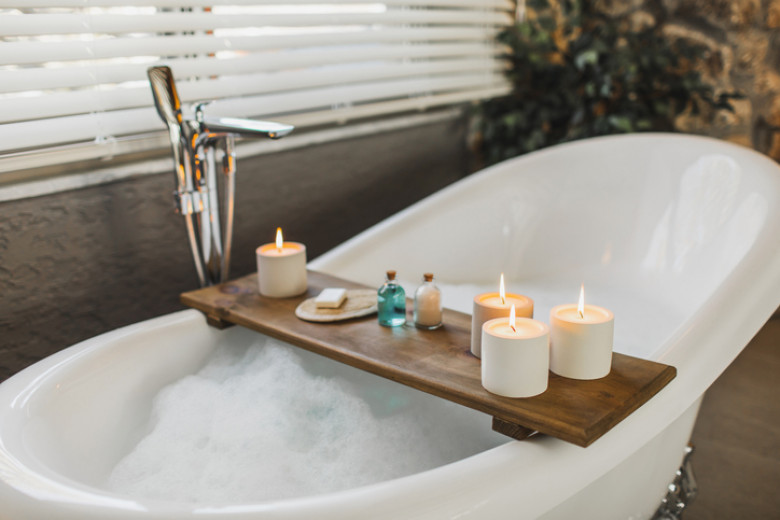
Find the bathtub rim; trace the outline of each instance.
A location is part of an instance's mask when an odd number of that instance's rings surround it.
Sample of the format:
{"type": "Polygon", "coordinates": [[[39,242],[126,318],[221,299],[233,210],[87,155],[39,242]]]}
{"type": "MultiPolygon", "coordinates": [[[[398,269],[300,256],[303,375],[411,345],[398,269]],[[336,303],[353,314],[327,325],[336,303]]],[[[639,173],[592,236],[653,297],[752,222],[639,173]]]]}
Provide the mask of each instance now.
{"type": "MultiPolygon", "coordinates": [[[[537,437],[522,442],[509,439],[504,444],[453,463],[404,477],[332,493],[243,505],[196,505],[165,501],[139,500],[76,481],[46,467],[31,467],[7,453],[0,441],[0,456],[5,457],[6,474],[9,463],[28,477],[35,476],[22,486],[12,486],[4,479],[0,481],[0,497],[12,493],[34,511],[40,506],[72,509],[78,513],[72,518],[100,518],[109,512],[117,518],[146,518],[145,512],[151,509],[166,518],[187,518],[194,514],[223,516],[231,518],[252,518],[259,514],[266,518],[297,518],[302,514],[332,514],[334,518],[360,518],[360,512],[376,507],[376,503],[391,504],[401,495],[407,507],[426,509],[446,501],[450,514],[467,509],[476,498],[492,494],[514,496],[518,486],[524,486],[534,501],[525,512],[532,516],[542,513],[553,505],[573,495],[578,489],[570,489],[579,477],[571,474],[565,486],[558,482],[557,465],[569,466],[581,459],[591,459],[589,450],[549,437],[537,437]],[[540,472],[535,473],[522,469],[518,474],[517,461],[539,468],[540,472]],[[509,478],[495,478],[497,473],[515,473],[509,478]],[[460,489],[457,500],[453,500],[452,489],[460,489]],[[550,460],[551,451],[555,452],[555,460],[550,460]],[[572,493],[560,493],[568,487],[572,493]]],[[[24,395],[17,387],[27,387],[79,360],[81,356],[103,348],[111,348],[112,341],[152,327],[165,327],[178,324],[201,326],[206,318],[198,311],[187,309],[111,331],[72,346],[23,371],[25,376],[10,385],[0,384],[0,402],[9,394],[24,395]]],[[[387,518],[392,518],[398,512],[388,508],[387,518]]],[[[592,445],[604,444],[601,438],[592,445]]],[[[593,479],[595,468],[589,465],[593,479]]],[[[27,388],[34,392],[41,387],[27,388]]]]}
{"type": "MultiPolygon", "coordinates": [[[[717,372],[712,381],[728,366],[776,308],[776,294],[780,294],[780,258],[768,254],[764,245],[760,252],[767,253],[770,263],[752,247],[700,309],[686,318],[680,327],[664,345],[665,351],[659,359],[678,367],[678,377],[641,408],[585,450],[549,437],[523,441],[511,441],[487,451],[451,464],[402,478],[329,494],[242,506],[180,507],[177,503],[128,500],[125,505],[129,515],[145,504],[158,506],[173,514],[190,515],[193,511],[209,509],[237,518],[264,513],[270,518],[287,518],[308,511],[342,510],[345,499],[350,499],[350,509],[356,511],[363,507],[375,507],[377,502],[391,503],[397,495],[417,495],[422,488],[436,488],[443,483],[461,487],[463,500],[467,497],[516,492],[504,488],[524,486],[535,499],[527,513],[543,512],[575,493],[619,463],[637,445],[642,446],[696,403],[711,382],[700,392],[694,392],[701,385],[685,384],[694,374],[717,372]],[[682,356],[671,347],[676,344],[715,345],[735,342],[741,346],[719,357],[717,362],[696,365],[694,355],[682,356]],[[770,273],[761,287],[753,288],[746,306],[733,315],[724,311],[730,308],[729,296],[740,288],[757,271],[770,273]],[[588,463],[589,475],[568,475],[566,485],[558,485],[555,493],[549,493],[550,479],[576,462],[583,460],[588,463]],[[519,461],[539,469],[537,474],[525,471],[499,482],[489,479],[497,468],[508,468],[508,461],[519,461]],[[729,335],[713,333],[701,320],[716,316],[729,331],[729,335]],[[461,482],[451,471],[453,465],[479,483],[473,486],[461,482]],[[654,419],[649,429],[641,419],[654,419]]],[[[327,272],[328,260],[361,240],[360,234],[313,261],[309,267],[327,272]]],[[[71,348],[105,342],[104,334],[70,347],[41,361],[43,370],[51,369],[71,348]]],[[[713,141],[757,156],[777,167],[767,158],[746,148],[709,138],[676,134],[655,134],[656,137],[713,141]]],[[[75,482],[83,497],[94,496],[101,500],[118,496],[75,482]]],[[[373,230],[380,230],[412,214],[418,203],[383,221],[373,230]]],[[[179,314],[198,312],[187,310],[149,320],[159,324],[179,314]]],[[[105,333],[111,335],[142,326],[146,321],[105,333]]],[[[0,384],[0,403],[8,384],[15,376],[0,384]]],[[[552,148],[509,161],[521,160],[536,154],[552,153],[552,148]]],[[[611,136],[598,139],[625,139],[637,136],[611,136]]],[[[585,140],[560,146],[584,146],[585,140]]],[[[443,196],[453,185],[434,195],[443,196]]],[[[460,182],[475,182],[479,180],[471,177],[460,182]]],[[[502,163],[482,171],[504,167],[502,163]]],[[[772,213],[776,218],[778,210],[772,207],[772,213]]],[[[37,363],[18,374],[37,367],[37,363]]],[[[420,497],[418,505],[427,501],[420,497]]],[[[447,500],[452,499],[448,489],[447,500]]]]}
{"type": "MultiPolygon", "coordinates": [[[[21,501],[34,512],[39,507],[54,507],[78,511],[74,518],[99,518],[108,512],[128,518],[144,517],[145,511],[155,510],[166,518],[185,518],[194,515],[214,515],[232,518],[249,518],[262,513],[264,518],[292,518],[302,514],[327,514],[329,510],[334,517],[359,518],[361,511],[376,507],[376,503],[391,504],[401,495],[407,507],[426,509],[447,500],[451,514],[465,509],[475,498],[491,494],[514,495],[517,486],[525,486],[532,496],[549,495],[550,484],[557,479],[556,464],[550,462],[550,451],[556,451],[555,459],[566,466],[580,458],[589,458],[587,450],[550,437],[538,437],[522,442],[509,439],[502,445],[455,462],[405,477],[331,493],[243,505],[194,505],[167,501],[141,500],[92,486],[72,479],[43,465],[38,466],[12,456],[0,440],[0,473],[4,477],[0,482],[0,495],[21,501]],[[22,485],[12,485],[6,480],[13,470],[24,473],[27,479],[22,485]],[[543,471],[535,474],[524,469],[517,474],[518,459],[543,471]],[[497,473],[511,473],[514,467],[512,478],[495,478],[497,473]],[[460,489],[457,501],[451,494],[453,489],[460,489]]],[[[205,317],[198,311],[187,309],[110,331],[72,346],[22,371],[23,377],[13,379],[12,384],[0,383],[0,403],[9,395],[19,396],[23,402],[34,391],[41,391],[40,382],[97,350],[109,349],[116,340],[155,328],[174,326],[205,326],[205,317]]],[[[535,500],[526,512],[534,516],[575,493],[559,493],[567,486],[557,486],[558,491],[544,500],[535,500]]],[[[388,519],[398,512],[389,508],[388,519]]],[[[489,425],[486,415],[485,428],[489,425]]]]}

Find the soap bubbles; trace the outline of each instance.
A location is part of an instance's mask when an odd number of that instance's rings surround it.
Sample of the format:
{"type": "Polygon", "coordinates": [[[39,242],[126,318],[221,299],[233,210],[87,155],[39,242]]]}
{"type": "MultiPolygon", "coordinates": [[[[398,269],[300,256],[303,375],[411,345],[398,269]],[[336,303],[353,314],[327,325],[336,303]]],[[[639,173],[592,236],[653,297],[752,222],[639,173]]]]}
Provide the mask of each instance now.
{"type": "Polygon", "coordinates": [[[106,484],[111,491],[142,498],[198,504],[241,504],[327,493],[412,474],[458,460],[505,441],[491,432],[489,417],[263,337],[258,335],[254,344],[248,347],[229,344],[219,346],[205,368],[164,388],[154,400],[148,435],[115,467],[106,484]]]}

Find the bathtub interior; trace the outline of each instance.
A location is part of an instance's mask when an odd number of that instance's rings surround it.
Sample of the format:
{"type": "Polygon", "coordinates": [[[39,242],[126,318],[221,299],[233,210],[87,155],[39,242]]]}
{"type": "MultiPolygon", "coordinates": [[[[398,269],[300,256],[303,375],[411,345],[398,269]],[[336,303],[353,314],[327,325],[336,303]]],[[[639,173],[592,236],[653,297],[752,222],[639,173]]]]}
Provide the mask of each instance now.
{"type": "MultiPolygon", "coordinates": [[[[157,422],[153,413],[160,390],[195,374],[222,346],[234,354],[268,338],[240,327],[219,331],[208,326],[203,316],[196,311],[184,311],[177,316],[175,325],[165,324],[145,330],[121,329],[75,347],[80,352],[54,364],[36,378],[35,391],[24,393],[15,405],[17,413],[9,416],[15,424],[8,422],[2,426],[2,449],[13,454],[24,466],[53,481],[65,482],[86,492],[124,496],[128,499],[161,501],[181,504],[230,504],[253,503],[301,496],[296,488],[258,489],[259,479],[251,483],[254,489],[232,489],[228,486],[208,486],[192,481],[193,495],[165,475],[159,479],[171,489],[150,492],[145,482],[143,493],[131,493],[111,482],[112,471],[150,432],[157,422]]],[[[387,416],[405,415],[413,419],[431,418],[430,426],[422,426],[418,436],[449,437],[440,445],[458,445],[457,453],[442,452],[431,455],[428,470],[504,444],[507,439],[491,430],[488,416],[294,347],[277,345],[293,352],[307,376],[302,386],[315,379],[332,378],[345,382],[370,409],[377,422],[387,416]]],[[[302,495],[312,495],[367,485],[415,473],[420,470],[407,471],[402,465],[385,464],[390,469],[374,470],[368,476],[342,477],[343,487],[323,479],[323,491],[309,489],[302,495]]],[[[388,457],[403,456],[405,449],[399,433],[392,445],[398,453],[367,454],[359,459],[379,466],[388,457]]],[[[291,465],[312,471],[312,465],[296,459],[308,455],[291,451],[287,454],[291,465]]],[[[295,426],[300,442],[306,444],[306,436],[318,434],[304,429],[310,421],[302,420],[302,429],[295,426]]],[[[278,467],[266,470],[269,487],[273,485],[278,467]]],[[[368,425],[364,432],[350,433],[352,438],[377,432],[368,425]]],[[[239,435],[250,439],[258,433],[245,431],[239,435]]],[[[170,463],[176,464],[175,456],[170,456],[170,463]]],[[[339,477],[333,468],[333,479],[339,477]]],[[[383,424],[399,424],[389,420],[383,424]]]]}
{"type": "MultiPolygon", "coordinates": [[[[15,412],[4,415],[5,424],[0,425],[3,447],[7,453],[16,453],[30,467],[44,475],[55,474],[81,484],[96,485],[103,481],[119,459],[147,433],[153,396],[166,385],[197,370],[205,361],[215,346],[219,334],[197,315],[187,319],[183,316],[175,320],[153,320],[151,327],[131,327],[117,330],[77,345],[75,354],[70,348],[44,360],[44,367],[32,366],[40,372],[28,388],[16,389],[20,394],[10,403],[15,412]],[[156,321],[168,326],[153,326],[156,321]]],[[[14,386],[5,383],[4,392],[14,392],[14,386]]]]}
{"type": "Polygon", "coordinates": [[[644,135],[640,138],[595,139],[546,150],[498,165],[447,188],[315,260],[311,267],[371,285],[379,285],[385,269],[395,269],[408,291],[414,289],[423,272],[433,272],[442,287],[446,306],[470,313],[472,296],[484,290],[496,291],[499,272],[505,273],[509,290],[527,295],[535,300],[535,316],[545,321],[553,305],[577,301],[580,285],[584,282],[587,302],[608,307],[616,313],[615,351],[652,359],[657,358],[668,339],[694,315],[748,252],[773,209],[766,195],[780,189],[776,180],[762,174],[770,161],[746,149],[709,139],[644,135]]]}

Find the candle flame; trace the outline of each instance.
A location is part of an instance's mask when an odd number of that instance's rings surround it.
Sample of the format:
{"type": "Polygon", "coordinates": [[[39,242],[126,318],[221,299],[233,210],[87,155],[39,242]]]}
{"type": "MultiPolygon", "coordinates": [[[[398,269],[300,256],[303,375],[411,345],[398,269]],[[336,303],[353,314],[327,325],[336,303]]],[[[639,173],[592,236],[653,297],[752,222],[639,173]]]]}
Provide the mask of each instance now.
{"type": "Polygon", "coordinates": [[[580,318],[584,319],[584,284],[582,284],[579,298],[578,307],[578,311],[580,318]]]}
{"type": "Polygon", "coordinates": [[[516,317],[515,306],[513,303],[510,310],[509,321],[509,325],[515,333],[517,332],[515,327],[516,321],[516,317]]]}
{"type": "Polygon", "coordinates": [[[504,274],[502,273],[501,272],[500,279],[499,293],[502,305],[505,305],[505,293],[504,274]]]}
{"type": "Polygon", "coordinates": [[[275,239],[277,249],[278,249],[280,253],[283,247],[283,238],[282,231],[280,227],[277,228],[276,237],[276,241],[275,239]]]}

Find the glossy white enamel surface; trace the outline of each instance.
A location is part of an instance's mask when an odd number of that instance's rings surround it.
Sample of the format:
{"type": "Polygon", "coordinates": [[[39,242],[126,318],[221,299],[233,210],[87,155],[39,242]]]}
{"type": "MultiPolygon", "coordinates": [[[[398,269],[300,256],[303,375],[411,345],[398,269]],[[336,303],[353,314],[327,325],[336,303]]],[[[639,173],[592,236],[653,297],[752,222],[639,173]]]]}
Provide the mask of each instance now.
{"type": "Polygon", "coordinates": [[[152,395],[165,384],[197,370],[218,342],[244,342],[251,333],[237,329],[214,331],[195,310],[181,312],[114,331],[65,350],[38,363],[0,385],[0,519],[248,518],[321,519],[370,518],[573,518],[645,518],[657,506],[682,457],[703,392],[729,364],[780,303],[780,167],[753,151],[711,139],[653,134],[597,139],[565,145],[512,160],[465,179],[378,225],[313,262],[310,267],[378,286],[386,269],[397,269],[401,278],[415,283],[423,272],[434,271],[448,305],[469,312],[474,294],[462,286],[491,287],[500,271],[506,272],[510,290],[534,297],[536,318],[544,320],[553,305],[575,302],[582,281],[590,302],[610,309],[615,315],[615,349],[677,366],[678,376],[661,393],[586,450],[545,436],[522,442],[509,441],[475,456],[416,475],[338,493],[265,504],[196,506],[145,501],[100,490],[100,484],[113,463],[142,435],[152,395]]]}

